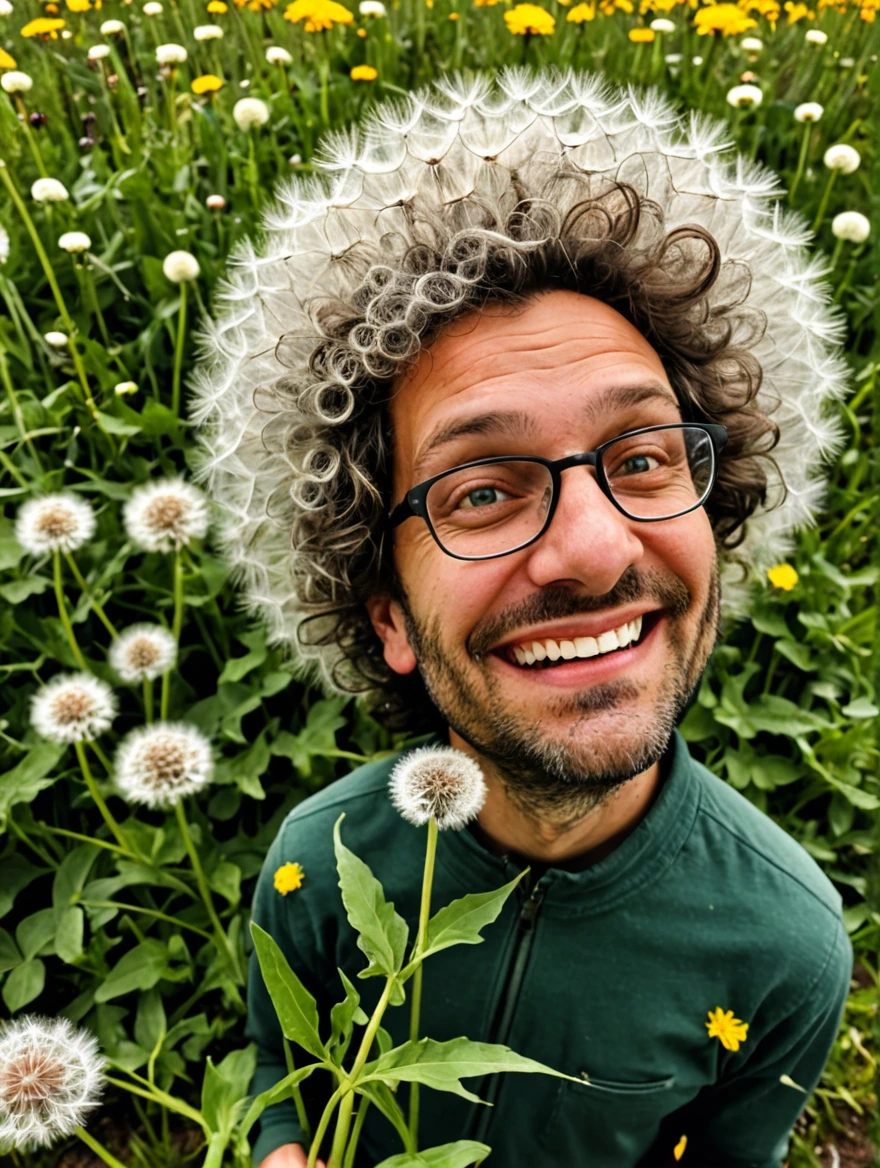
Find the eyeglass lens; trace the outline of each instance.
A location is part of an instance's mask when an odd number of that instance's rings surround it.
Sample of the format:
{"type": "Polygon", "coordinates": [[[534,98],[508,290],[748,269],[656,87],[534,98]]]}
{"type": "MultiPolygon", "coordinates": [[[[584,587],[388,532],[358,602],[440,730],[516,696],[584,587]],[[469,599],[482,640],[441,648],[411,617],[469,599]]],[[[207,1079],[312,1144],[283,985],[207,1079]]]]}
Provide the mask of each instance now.
{"type": "MultiPolygon", "coordinates": [[[[508,552],[530,541],[543,529],[551,502],[553,486],[550,470],[539,463],[513,458],[507,461],[453,471],[433,483],[426,500],[431,524],[442,546],[456,555],[478,557],[508,552]]],[[[701,503],[711,487],[714,464],[714,448],[707,432],[697,427],[672,427],[620,438],[605,450],[601,458],[609,487],[617,504],[633,519],[674,518],[701,503]]],[[[571,468],[565,473],[594,473],[591,467],[571,468]]]]}

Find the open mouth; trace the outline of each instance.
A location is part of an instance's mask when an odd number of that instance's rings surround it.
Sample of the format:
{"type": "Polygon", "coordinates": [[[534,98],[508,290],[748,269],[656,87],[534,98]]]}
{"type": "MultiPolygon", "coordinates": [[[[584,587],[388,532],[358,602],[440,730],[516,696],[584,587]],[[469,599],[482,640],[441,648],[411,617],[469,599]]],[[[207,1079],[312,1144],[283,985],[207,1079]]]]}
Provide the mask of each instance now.
{"type": "Polygon", "coordinates": [[[642,625],[638,638],[627,645],[585,657],[578,656],[566,658],[560,657],[554,661],[548,657],[541,661],[536,660],[532,663],[521,663],[517,661],[512,646],[504,647],[493,654],[505,662],[520,670],[534,672],[587,666],[605,659],[625,655],[641,646],[652,634],[663,618],[663,609],[644,614],[642,621],[642,625]]]}

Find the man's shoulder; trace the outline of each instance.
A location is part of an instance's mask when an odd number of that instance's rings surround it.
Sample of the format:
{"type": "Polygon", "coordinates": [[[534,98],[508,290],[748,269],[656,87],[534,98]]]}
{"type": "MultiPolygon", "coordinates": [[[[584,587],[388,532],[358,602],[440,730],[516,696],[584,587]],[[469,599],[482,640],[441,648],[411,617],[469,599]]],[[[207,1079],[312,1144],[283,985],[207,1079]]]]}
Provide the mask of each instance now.
{"type": "Polygon", "coordinates": [[[826,930],[831,918],[841,919],[842,897],[815,859],[775,821],[746,798],[742,793],[694,759],[701,782],[700,816],[712,850],[713,865],[729,876],[734,870],[747,876],[739,890],[747,896],[750,888],[748,873],[755,879],[751,889],[765,903],[774,895],[781,898],[804,920],[805,915],[813,918],[818,928],[826,930]]]}

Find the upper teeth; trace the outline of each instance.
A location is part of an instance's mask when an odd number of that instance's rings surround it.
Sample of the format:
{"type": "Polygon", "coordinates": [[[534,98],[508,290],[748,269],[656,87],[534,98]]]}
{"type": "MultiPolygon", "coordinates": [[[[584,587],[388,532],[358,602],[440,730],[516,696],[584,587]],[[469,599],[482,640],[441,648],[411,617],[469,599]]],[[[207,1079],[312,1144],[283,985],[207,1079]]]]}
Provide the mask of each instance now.
{"type": "Polygon", "coordinates": [[[600,634],[598,638],[590,637],[578,637],[571,640],[562,640],[548,639],[529,642],[514,646],[512,650],[518,663],[531,665],[536,661],[542,661],[546,658],[556,662],[560,657],[565,659],[586,658],[603,654],[625,646],[638,639],[642,628],[642,615],[632,621],[612,630],[600,634]]]}

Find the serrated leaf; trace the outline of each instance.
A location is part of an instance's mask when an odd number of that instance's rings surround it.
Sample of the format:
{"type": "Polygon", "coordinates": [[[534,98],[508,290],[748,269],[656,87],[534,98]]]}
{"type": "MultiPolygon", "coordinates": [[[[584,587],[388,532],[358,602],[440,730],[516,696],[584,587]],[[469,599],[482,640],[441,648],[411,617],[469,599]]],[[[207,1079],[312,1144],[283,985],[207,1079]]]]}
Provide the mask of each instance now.
{"type": "Polygon", "coordinates": [[[417,1153],[400,1153],[382,1161],[376,1168],[466,1168],[486,1158],[491,1153],[491,1148],[484,1144],[468,1140],[461,1140],[421,1151],[417,1153]]]}
{"type": "Polygon", "coordinates": [[[442,1042],[426,1038],[416,1042],[408,1042],[382,1055],[364,1068],[362,1079],[418,1082],[437,1090],[450,1092],[476,1103],[484,1103],[479,1097],[463,1087],[459,1079],[475,1077],[506,1071],[549,1074],[555,1077],[580,1081],[516,1053],[504,1045],[474,1042],[464,1037],[442,1042]]]}
{"type": "Polygon", "coordinates": [[[280,948],[271,936],[255,923],[251,921],[251,930],[263,978],[279,1019],[282,1032],[289,1040],[295,1042],[318,1058],[327,1059],[327,1052],[319,1035],[319,1020],[316,1001],[290,967],[280,948]]]}
{"type": "Polygon", "coordinates": [[[486,893],[467,894],[442,908],[428,921],[424,958],[456,944],[478,944],[484,940],[479,931],[496,920],[508,898],[529,869],[523,869],[514,879],[497,889],[486,893]]]}
{"type": "Polygon", "coordinates": [[[360,977],[380,975],[392,976],[400,971],[403,962],[409,931],[406,921],[394,910],[393,903],[386,901],[382,887],[367,865],[341,842],[340,825],[346,813],[342,813],[334,824],[334,844],[343,902],[349,922],[358,934],[358,945],[371,962],[368,968],[358,973],[360,977]]]}

